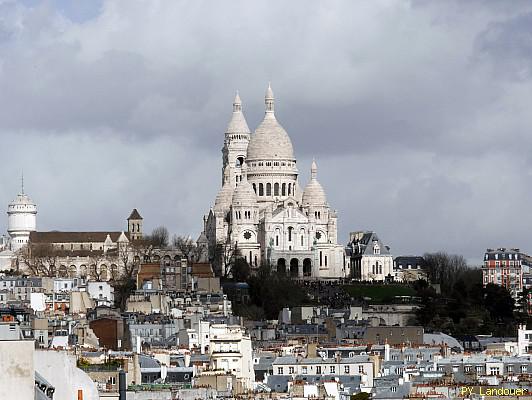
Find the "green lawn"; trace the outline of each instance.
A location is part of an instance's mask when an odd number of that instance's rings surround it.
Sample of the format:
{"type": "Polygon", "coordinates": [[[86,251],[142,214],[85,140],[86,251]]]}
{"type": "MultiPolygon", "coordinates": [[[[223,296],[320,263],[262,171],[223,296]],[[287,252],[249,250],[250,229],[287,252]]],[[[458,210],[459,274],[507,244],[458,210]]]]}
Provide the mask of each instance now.
{"type": "Polygon", "coordinates": [[[398,284],[386,284],[378,285],[380,284],[371,285],[355,284],[353,285],[348,285],[343,287],[346,292],[351,296],[356,298],[365,297],[371,298],[373,303],[383,303],[391,301],[396,296],[416,296],[416,291],[412,288],[410,286],[398,284]]]}

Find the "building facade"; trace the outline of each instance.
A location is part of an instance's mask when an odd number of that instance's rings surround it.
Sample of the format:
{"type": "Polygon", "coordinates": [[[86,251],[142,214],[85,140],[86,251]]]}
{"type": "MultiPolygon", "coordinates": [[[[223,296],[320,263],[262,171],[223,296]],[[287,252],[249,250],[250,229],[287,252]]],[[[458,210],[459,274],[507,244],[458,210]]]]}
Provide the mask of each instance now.
{"type": "Polygon", "coordinates": [[[238,93],[233,104],[233,114],[226,131],[222,155],[222,186],[208,215],[204,220],[204,233],[207,239],[210,258],[218,266],[236,253],[247,261],[250,266],[257,268],[262,264],[269,264],[279,272],[302,278],[335,278],[347,276],[343,246],[337,244],[337,213],[328,206],[325,192],[317,179],[317,164],[313,162],[311,168],[311,180],[302,191],[298,181],[299,172],[290,137],[277,120],[274,111],[274,95],[269,86],[265,98],[266,112],[263,120],[252,134],[242,111],[242,104],[238,93]]]}
{"type": "Polygon", "coordinates": [[[394,264],[393,268],[394,272],[394,280],[401,282],[413,282],[422,279],[427,280],[427,275],[425,271],[426,266],[426,262],[422,256],[399,256],[394,258],[394,264]]]}
{"type": "Polygon", "coordinates": [[[522,291],[523,274],[522,267],[522,260],[523,256],[518,248],[509,249],[505,248],[500,248],[496,249],[487,249],[484,256],[484,263],[482,268],[483,276],[483,285],[485,286],[490,283],[503,286],[511,293],[513,297],[517,297],[518,293],[522,291]]]}
{"type": "Polygon", "coordinates": [[[350,240],[346,248],[346,253],[350,260],[350,264],[351,278],[364,281],[384,281],[393,277],[393,259],[388,247],[384,245],[375,232],[368,231],[350,232],[350,240]]]}

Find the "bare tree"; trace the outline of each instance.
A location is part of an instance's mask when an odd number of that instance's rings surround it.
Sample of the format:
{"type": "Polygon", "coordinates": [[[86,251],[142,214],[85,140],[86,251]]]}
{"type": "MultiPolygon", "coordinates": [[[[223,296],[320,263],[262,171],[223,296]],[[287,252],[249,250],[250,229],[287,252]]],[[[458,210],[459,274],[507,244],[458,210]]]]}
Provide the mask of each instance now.
{"type": "Polygon", "coordinates": [[[464,271],[468,269],[467,263],[464,257],[460,255],[454,255],[443,252],[437,252],[435,253],[430,253],[424,254],[425,267],[429,281],[433,283],[437,283],[442,285],[442,289],[448,288],[452,288],[454,284],[464,271]]]}
{"type": "Polygon", "coordinates": [[[167,228],[163,226],[159,226],[153,230],[151,236],[149,236],[149,240],[154,247],[159,248],[164,248],[168,247],[169,241],[169,233],[167,228]]]}
{"type": "Polygon", "coordinates": [[[225,242],[221,242],[216,245],[214,253],[214,263],[217,268],[221,273],[223,277],[228,278],[232,276],[232,270],[235,264],[236,259],[241,256],[240,251],[236,243],[233,245],[229,239],[225,242]]]}
{"type": "Polygon", "coordinates": [[[102,277],[102,272],[99,267],[100,263],[104,260],[105,257],[104,257],[103,253],[95,252],[91,252],[88,257],[90,261],[89,262],[89,270],[88,272],[90,277],[97,281],[100,281],[102,277]]]}
{"type": "Polygon", "coordinates": [[[115,303],[123,312],[126,307],[127,301],[130,295],[136,288],[136,278],[135,276],[138,271],[141,264],[145,257],[151,257],[151,253],[153,249],[151,242],[147,240],[136,240],[130,242],[127,246],[119,247],[119,258],[123,268],[122,272],[113,282],[113,286],[115,290],[115,303]]]}
{"type": "Polygon", "coordinates": [[[38,276],[43,276],[52,277],[56,275],[56,264],[59,253],[52,244],[46,243],[41,244],[31,244],[23,248],[19,254],[19,256],[22,261],[29,269],[32,274],[38,276]]]}
{"type": "Polygon", "coordinates": [[[192,261],[196,258],[197,252],[197,248],[196,244],[189,235],[188,237],[182,236],[174,235],[172,241],[174,248],[178,249],[182,254],[188,261],[192,261]]]}

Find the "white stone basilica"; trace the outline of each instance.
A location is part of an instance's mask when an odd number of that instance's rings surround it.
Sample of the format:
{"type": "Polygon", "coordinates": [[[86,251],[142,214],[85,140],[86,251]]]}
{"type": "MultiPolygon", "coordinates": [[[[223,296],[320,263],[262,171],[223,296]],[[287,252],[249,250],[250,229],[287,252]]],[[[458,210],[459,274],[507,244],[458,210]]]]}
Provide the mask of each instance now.
{"type": "Polygon", "coordinates": [[[204,220],[204,233],[209,246],[209,253],[216,265],[218,257],[223,257],[227,252],[220,253],[220,249],[234,248],[255,269],[262,264],[269,264],[279,272],[302,278],[336,278],[348,276],[344,248],[337,243],[337,214],[328,205],[325,192],[317,179],[317,167],[314,160],[311,167],[311,180],[302,192],[298,182],[298,171],[291,141],[287,133],[277,120],[274,113],[274,98],[272,90],[268,87],[265,98],[266,112],[263,120],[252,134],[249,129],[242,110],[242,105],[238,92],[233,104],[233,114],[226,131],[223,149],[222,187],[216,198],[214,206],[204,220]]]}

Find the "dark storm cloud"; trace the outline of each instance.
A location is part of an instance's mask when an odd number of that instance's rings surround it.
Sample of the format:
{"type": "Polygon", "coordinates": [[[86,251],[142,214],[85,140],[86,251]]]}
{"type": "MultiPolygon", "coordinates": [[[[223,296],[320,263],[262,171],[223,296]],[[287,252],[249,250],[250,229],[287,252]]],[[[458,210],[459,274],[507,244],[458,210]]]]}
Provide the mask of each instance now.
{"type": "Polygon", "coordinates": [[[21,169],[26,170],[27,189],[39,204],[39,229],[120,229],[131,208],[139,207],[149,229],[164,223],[175,233],[198,235],[203,213],[207,212],[220,185],[220,152],[235,90],[239,88],[248,122],[252,130],[262,119],[264,89],[271,80],[276,97],[276,113],[293,140],[304,188],[312,156],[318,160],[320,180],[327,190],[329,203],[339,211],[340,237],[343,243],[351,229],[376,229],[395,254],[444,249],[478,259],[485,247],[504,245],[532,249],[526,240],[532,220],[527,200],[531,195],[531,134],[531,8],[528,2],[513,2],[510,8],[498,2],[471,1],[425,2],[410,1],[332,2],[249,2],[107,1],[82,8],[63,1],[0,1],[0,137],[3,151],[0,202],[5,205],[16,193],[21,169]]]}

